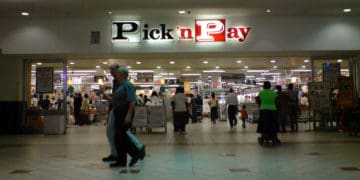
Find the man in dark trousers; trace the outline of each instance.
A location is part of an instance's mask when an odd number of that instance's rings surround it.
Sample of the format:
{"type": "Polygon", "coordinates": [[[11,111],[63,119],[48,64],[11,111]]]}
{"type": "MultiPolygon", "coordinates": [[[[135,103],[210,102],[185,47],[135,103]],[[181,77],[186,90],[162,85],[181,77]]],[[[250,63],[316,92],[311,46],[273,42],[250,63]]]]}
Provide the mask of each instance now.
{"type": "Polygon", "coordinates": [[[127,154],[129,154],[132,158],[128,166],[134,166],[139,158],[139,154],[137,149],[135,145],[131,143],[130,139],[127,134],[127,132],[130,127],[130,125],[135,106],[136,99],[135,88],[128,79],[128,70],[125,66],[121,66],[115,70],[114,74],[115,80],[119,83],[119,87],[113,92],[113,96],[111,97],[105,94],[104,95],[105,99],[111,100],[112,108],[114,113],[114,117],[115,143],[117,154],[116,162],[110,164],[110,167],[125,167],[127,164],[127,154]]]}

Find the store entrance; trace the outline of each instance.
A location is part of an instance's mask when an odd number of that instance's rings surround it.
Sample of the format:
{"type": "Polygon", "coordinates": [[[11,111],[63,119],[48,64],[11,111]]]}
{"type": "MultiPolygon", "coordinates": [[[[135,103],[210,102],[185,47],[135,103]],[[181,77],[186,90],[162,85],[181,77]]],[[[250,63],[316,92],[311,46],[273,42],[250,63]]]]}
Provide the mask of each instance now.
{"type": "Polygon", "coordinates": [[[32,132],[42,132],[45,134],[62,134],[66,133],[66,114],[67,106],[66,102],[67,82],[67,60],[39,60],[35,59],[33,60],[25,60],[24,67],[26,76],[24,88],[25,100],[27,103],[26,107],[27,107],[25,123],[26,130],[32,132]]]}

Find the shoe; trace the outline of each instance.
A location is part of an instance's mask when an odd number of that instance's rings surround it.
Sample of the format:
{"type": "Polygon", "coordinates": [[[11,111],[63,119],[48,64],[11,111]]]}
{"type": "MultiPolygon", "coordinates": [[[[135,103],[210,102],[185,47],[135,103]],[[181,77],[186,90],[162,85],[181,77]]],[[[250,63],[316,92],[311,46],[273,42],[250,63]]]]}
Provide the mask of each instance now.
{"type": "Polygon", "coordinates": [[[246,128],[246,126],[244,125],[242,125],[242,128],[246,128]]]}
{"type": "Polygon", "coordinates": [[[112,161],[116,161],[116,157],[115,157],[111,155],[110,155],[107,157],[102,158],[102,161],[107,162],[112,161]]]}
{"type": "Polygon", "coordinates": [[[111,163],[109,166],[112,168],[113,167],[126,167],[126,163],[122,163],[116,162],[115,163],[111,163]]]}
{"type": "Polygon", "coordinates": [[[146,154],[145,149],[145,144],[142,149],[141,148],[139,156],[140,160],[143,160],[146,154]]]}
{"type": "Polygon", "coordinates": [[[133,167],[136,163],[138,161],[139,157],[134,157],[136,158],[132,158],[129,164],[130,167],[133,167]]]}

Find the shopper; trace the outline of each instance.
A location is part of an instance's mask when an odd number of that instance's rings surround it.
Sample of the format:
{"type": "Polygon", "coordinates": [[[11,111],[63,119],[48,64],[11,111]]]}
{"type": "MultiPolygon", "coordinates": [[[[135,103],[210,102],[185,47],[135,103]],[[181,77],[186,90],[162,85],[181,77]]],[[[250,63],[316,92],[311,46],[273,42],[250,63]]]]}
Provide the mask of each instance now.
{"type": "Polygon", "coordinates": [[[271,85],[269,81],[265,81],[263,86],[263,90],[259,92],[258,98],[257,98],[260,105],[260,117],[257,129],[257,133],[261,133],[261,135],[258,140],[261,144],[265,141],[269,141],[271,140],[273,144],[276,144],[280,142],[278,139],[277,135],[278,131],[277,112],[276,103],[277,94],[270,89],[271,85]]]}
{"type": "Polygon", "coordinates": [[[279,84],[277,87],[276,85],[277,93],[277,98],[276,102],[278,115],[278,119],[280,127],[279,128],[281,133],[286,133],[286,126],[288,125],[288,121],[289,115],[288,108],[289,96],[285,93],[282,91],[282,87],[279,84]]]}
{"type": "Polygon", "coordinates": [[[238,111],[238,101],[237,96],[232,88],[230,88],[229,93],[229,94],[226,99],[226,103],[228,106],[228,116],[230,127],[232,128],[237,125],[237,120],[236,115],[238,111]]]}
{"type": "Polygon", "coordinates": [[[175,95],[172,98],[172,102],[174,110],[174,114],[173,119],[174,117],[174,131],[175,133],[186,134],[185,128],[187,115],[187,98],[184,93],[184,88],[180,86],[181,87],[177,87],[175,95]]]}
{"type": "Polygon", "coordinates": [[[82,102],[82,95],[79,93],[75,93],[74,100],[74,112],[75,124],[79,124],[80,122],[80,114],[82,102]]]}
{"type": "Polygon", "coordinates": [[[110,164],[110,167],[125,167],[127,163],[127,154],[129,154],[132,158],[128,166],[134,166],[139,159],[139,155],[135,145],[131,143],[130,139],[127,134],[127,132],[130,127],[130,125],[135,106],[136,100],[135,88],[128,79],[128,70],[125,66],[121,66],[113,71],[115,79],[119,83],[119,87],[114,91],[112,97],[103,93],[104,97],[109,100],[111,100],[113,114],[115,118],[114,120],[115,134],[115,143],[117,154],[116,162],[110,164]]]}
{"type": "Polygon", "coordinates": [[[241,110],[240,110],[242,122],[242,128],[246,128],[246,123],[245,122],[248,118],[248,113],[246,109],[246,105],[243,105],[241,110]]]}
{"type": "Polygon", "coordinates": [[[218,101],[215,96],[215,95],[214,91],[211,95],[211,98],[209,102],[211,114],[211,120],[213,124],[216,124],[216,120],[218,119],[218,101]]]}
{"type": "Polygon", "coordinates": [[[88,109],[89,111],[89,102],[88,98],[89,98],[88,94],[84,94],[84,99],[83,97],[82,102],[80,110],[81,110],[80,115],[80,120],[79,125],[90,124],[88,109]]]}
{"type": "Polygon", "coordinates": [[[298,121],[297,123],[298,115],[297,115],[299,108],[299,104],[298,95],[297,91],[294,90],[294,84],[290,83],[288,86],[287,93],[289,97],[288,105],[289,111],[288,109],[289,115],[290,126],[291,132],[299,131],[298,130],[298,121]]]}

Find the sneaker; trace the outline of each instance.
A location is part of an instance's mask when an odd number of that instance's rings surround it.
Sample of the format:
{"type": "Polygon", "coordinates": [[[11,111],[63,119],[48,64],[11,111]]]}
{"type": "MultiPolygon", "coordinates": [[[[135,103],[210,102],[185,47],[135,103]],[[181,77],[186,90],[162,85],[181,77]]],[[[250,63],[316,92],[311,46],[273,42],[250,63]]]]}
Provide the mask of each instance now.
{"type": "Polygon", "coordinates": [[[122,163],[117,162],[113,163],[112,163],[109,165],[111,168],[116,167],[126,167],[126,163],[122,163]]]}
{"type": "Polygon", "coordinates": [[[116,161],[116,157],[115,157],[111,155],[110,155],[107,157],[102,158],[102,161],[107,162],[112,161],[116,161]]]}
{"type": "Polygon", "coordinates": [[[132,158],[129,164],[130,167],[133,167],[136,163],[138,161],[139,157],[134,157],[136,158],[132,158]]]}
{"type": "Polygon", "coordinates": [[[145,144],[142,149],[141,148],[139,156],[140,160],[143,160],[146,154],[145,149],[145,144]]]}

